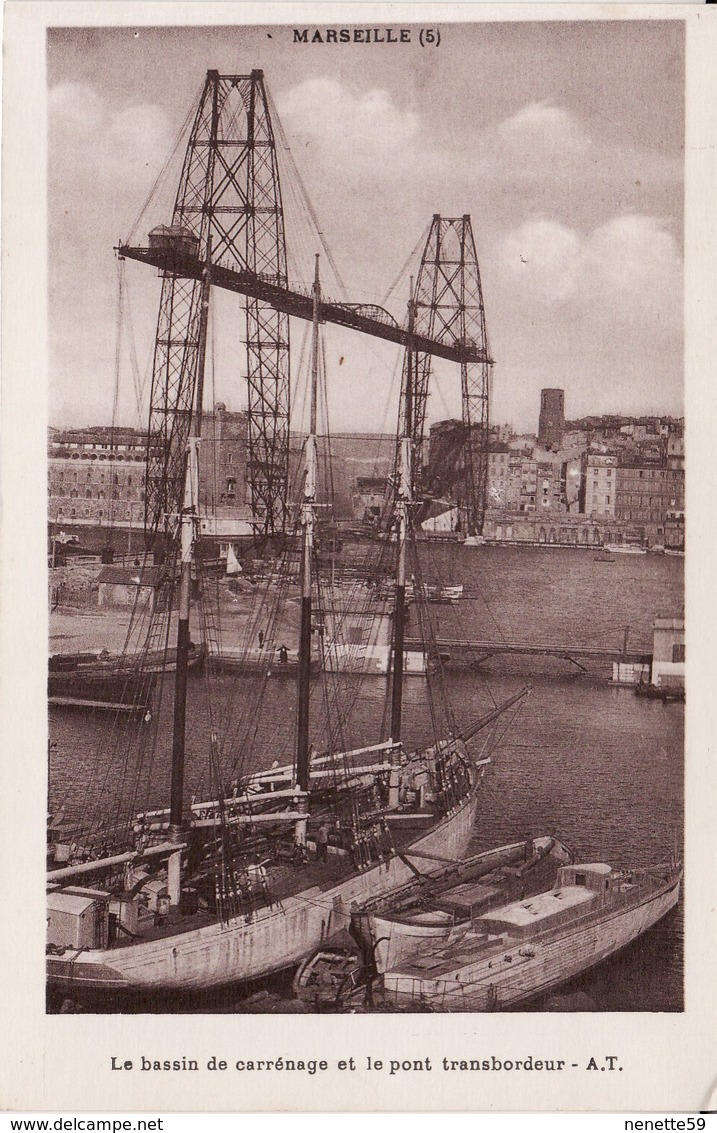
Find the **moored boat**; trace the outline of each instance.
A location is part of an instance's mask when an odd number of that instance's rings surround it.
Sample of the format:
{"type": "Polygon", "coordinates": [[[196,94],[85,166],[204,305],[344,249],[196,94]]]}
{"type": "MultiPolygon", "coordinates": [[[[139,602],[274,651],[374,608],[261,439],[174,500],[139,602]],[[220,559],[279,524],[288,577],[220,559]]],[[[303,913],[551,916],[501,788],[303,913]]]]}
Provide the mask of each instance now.
{"type": "Polygon", "coordinates": [[[543,836],[505,845],[456,862],[436,862],[408,850],[404,856],[414,870],[415,876],[409,884],[387,898],[375,898],[353,914],[352,928],[371,952],[377,973],[384,972],[410,956],[432,950],[456,939],[469,928],[475,915],[515,897],[524,897],[554,880],[559,865],[571,860],[570,851],[554,836],[543,836]]]}
{"type": "MultiPolygon", "coordinates": [[[[57,654],[50,658],[48,668],[48,699],[50,704],[67,705],[74,703],[87,706],[97,703],[110,707],[114,704],[146,710],[150,705],[157,680],[162,674],[175,672],[176,666],[176,650],[131,655],[111,655],[107,653],[57,654]]],[[[190,643],[187,664],[188,670],[198,670],[206,659],[206,646],[190,643]]]]}
{"type": "Polygon", "coordinates": [[[365,970],[359,945],[347,932],[343,931],[330,938],[299,965],[292,981],[292,987],[295,998],[312,1005],[318,1010],[335,1010],[359,988],[363,986],[365,978],[365,970]]]}
{"type": "Polygon", "coordinates": [[[462,584],[418,584],[413,581],[407,588],[407,594],[410,599],[417,597],[432,603],[454,603],[462,600],[464,588],[462,584]]]}
{"type": "Polygon", "coordinates": [[[442,1011],[493,1011],[518,1006],[560,985],[605,960],[649,930],[673,909],[679,898],[682,870],[676,863],[648,870],[617,870],[602,862],[561,866],[555,886],[531,898],[514,901],[475,917],[469,930],[454,943],[400,963],[383,975],[384,994],[394,1004],[413,1009],[419,1007],[442,1011]]]}
{"type": "Polygon", "coordinates": [[[647,548],[639,544],[626,542],[624,543],[615,543],[605,544],[604,550],[612,554],[623,554],[642,555],[647,553],[647,548]]]}
{"type": "Polygon", "coordinates": [[[685,689],[684,685],[661,684],[657,685],[645,681],[641,681],[634,687],[635,695],[642,698],[660,700],[664,703],[671,702],[675,702],[684,703],[686,698],[685,689]]]}

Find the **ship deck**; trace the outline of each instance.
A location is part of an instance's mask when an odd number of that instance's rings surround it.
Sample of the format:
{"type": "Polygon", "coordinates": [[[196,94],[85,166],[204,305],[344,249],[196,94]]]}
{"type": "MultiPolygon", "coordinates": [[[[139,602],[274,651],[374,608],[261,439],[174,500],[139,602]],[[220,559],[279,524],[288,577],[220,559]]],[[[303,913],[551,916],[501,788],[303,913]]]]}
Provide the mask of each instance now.
{"type": "MultiPolygon", "coordinates": [[[[302,893],[309,900],[312,893],[324,892],[356,872],[349,856],[330,855],[328,862],[309,861],[304,863],[281,863],[267,867],[267,894],[266,898],[257,897],[236,904],[231,920],[243,917],[251,917],[265,909],[280,907],[283,900],[302,893]]],[[[174,906],[167,914],[153,917],[146,916],[137,936],[121,934],[114,943],[115,947],[131,947],[138,941],[156,941],[215,924],[219,919],[219,914],[207,908],[200,908],[195,912],[187,914],[174,906]]]]}
{"type": "Polygon", "coordinates": [[[446,981],[459,983],[484,978],[492,979],[491,962],[509,952],[528,955],[532,944],[552,941],[576,929],[601,922],[638,905],[670,887],[671,881],[644,878],[641,883],[628,886],[596,904],[596,894],[584,889],[570,887],[546,892],[528,900],[512,902],[475,918],[471,925],[458,939],[443,947],[415,954],[408,960],[402,961],[383,975],[386,988],[410,981],[446,981]],[[555,909],[558,898],[561,906],[555,909]]]}

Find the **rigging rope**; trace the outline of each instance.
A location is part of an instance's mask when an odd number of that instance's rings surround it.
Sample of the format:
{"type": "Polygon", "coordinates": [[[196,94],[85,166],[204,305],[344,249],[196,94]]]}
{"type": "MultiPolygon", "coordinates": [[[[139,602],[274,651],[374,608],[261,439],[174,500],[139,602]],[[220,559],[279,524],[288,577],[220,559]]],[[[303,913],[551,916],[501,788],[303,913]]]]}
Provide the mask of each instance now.
{"type": "MultiPolygon", "coordinates": [[[[274,101],[269,92],[267,92],[267,100],[274,130],[278,134],[282,147],[299,188],[301,196],[316,233],[317,234],[340,289],[341,298],[346,299],[346,289],[330,249],[326,241],[299,170],[290,147],[274,101]]],[[[293,184],[293,179],[287,178],[289,184],[293,184]]]]}
{"type": "Polygon", "coordinates": [[[203,89],[203,83],[195,98],[190,104],[190,108],[176,136],[174,144],[151,189],[131,227],[125,243],[131,246],[144,216],[157,200],[161,191],[165,188],[168,178],[169,170],[186,138],[196,115],[196,111],[203,89]]]}

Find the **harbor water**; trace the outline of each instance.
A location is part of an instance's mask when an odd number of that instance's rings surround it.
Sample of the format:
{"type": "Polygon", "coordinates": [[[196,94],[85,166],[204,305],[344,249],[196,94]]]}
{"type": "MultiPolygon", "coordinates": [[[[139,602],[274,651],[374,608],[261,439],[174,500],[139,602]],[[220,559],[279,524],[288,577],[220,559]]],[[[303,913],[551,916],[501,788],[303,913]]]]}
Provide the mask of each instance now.
{"type": "MultiPolygon", "coordinates": [[[[632,690],[609,685],[610,662],[588,663],[586,673],[565,659],[531,656],[495,656],[476,668],[447,670],[444,680],[458,730],[528,683],[532,692],[500,722],[490,741],[478,737],[471,754],[489,754],[492,762],[483,784],[472,853],[528,835],[556,832],[584,861],[605,861],[615,866],[644,867],[683,853],[683,705],[637,698],[632,690]]],[[[657,616],[680,617],[683,610],[683,561],[663,555],[615,556],[614,562],[598,562],[590,551],[554,548],[480,547],[428,544],[421,547],[422,582],[463,583],[465,597],[453,606],[432,606],[435,634],[445,640],[505,640],[602,649],[628,649],[651,652],[653,619],[657,616]]],[[[681,905],[651,932],[610,961],[530,1008],[535,1010],[678,1011],[682,1009],[683,938],[681,905]]],[[[72,816],[89,798],[112,814],[112,789],[120,772],[110,764],[118,746],[110,736],[114,725],[106,716],[50,710],[50,809],[62,807],[72,816]]],[[[200,750],[230,702],[240,715],[256,682],[225,675],[211,678],[216,717],[208,715],[203,681],[190,680],[187,791],[199,797],[207,785],[193,772],[192,753],[200,750]]],[[[266,703],[270,722],[251,733],[254,767],[289,756],[294,729],[294,692],[290,681],[267,681],[266,703]]],[[[348,744],[374,743],[384,720],[386,678],[370,677],[355,681],[347,695],[356,703],[344,738],[348,744]]],[[[431,741],[432,706],[424,677],[412,676],[405,681],[404,742],[417,747],[431,741]]],[[[157,721],[161,742],[155,770],[158,782],[168,766],[169,717],[157,721]]],[[[248,742],[249,730],[238,725],[234,747],[248,742]]],[[[122,730],[137,726],[125,719],[122,730]]]]}

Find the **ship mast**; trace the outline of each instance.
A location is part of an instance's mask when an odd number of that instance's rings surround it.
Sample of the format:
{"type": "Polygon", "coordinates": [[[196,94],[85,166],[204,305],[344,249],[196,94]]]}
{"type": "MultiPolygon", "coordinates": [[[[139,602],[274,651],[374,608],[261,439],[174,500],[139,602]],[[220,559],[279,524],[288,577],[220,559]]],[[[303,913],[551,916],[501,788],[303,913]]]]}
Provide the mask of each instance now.
{"type": "Polygon", "coordinates": [[[405,394],[404,432],[399,441],[398,475],[396,509],[397,547],[397,561],[393,634],[392,697],[391,704],[391,740],[395,745],[401,742],[406,596],[406,566],[409,520],[409,504],[411,497],[411,473],[412,463],[411,440],[413,428],[413,403],[415,354],[413,348],[413,335],[415,312],[413,297],[413,279],[411,279],[408,309],[408,336],[406,360],[407,368],[405,394]]]}
{"type": "MultiPolygon", "coordinates": [[[[314,550],[317,467],[317,417],[319,350],[319,317],[320,299],[319,258],[317,254],[312,295],[313,300],[310,409],[309,434],[306,441],[304,488],[301,517],[303,531],[301,581],[301,623],[299,647],[298,706],[297,717],[297,788],[303,793],[309,793],[309,715],[311,651],[312,601],[312,563],[314,550]]],[[[303,845],[306,835],[306,819],[297,822],[295,833],[296,842],[303,845]]]]}
{"type": "MultiPolygon", "coordinates": [[[[210,290],[211,236],[209,237],[202,288],[198,338],[196,395],[186,458],[183,505],[179,518],[179,538],[180,568],[173,722],[169,830],[170,842],[183,843],[183,806],[186,736],[187,681],[190,647],[190,625],[191,583],[196,541],[198,537],[199,459],[210,290]]],[[[181,848],[168,859],[168,890],[171,905],[179,905],[181,893],[181,848]]]]}

